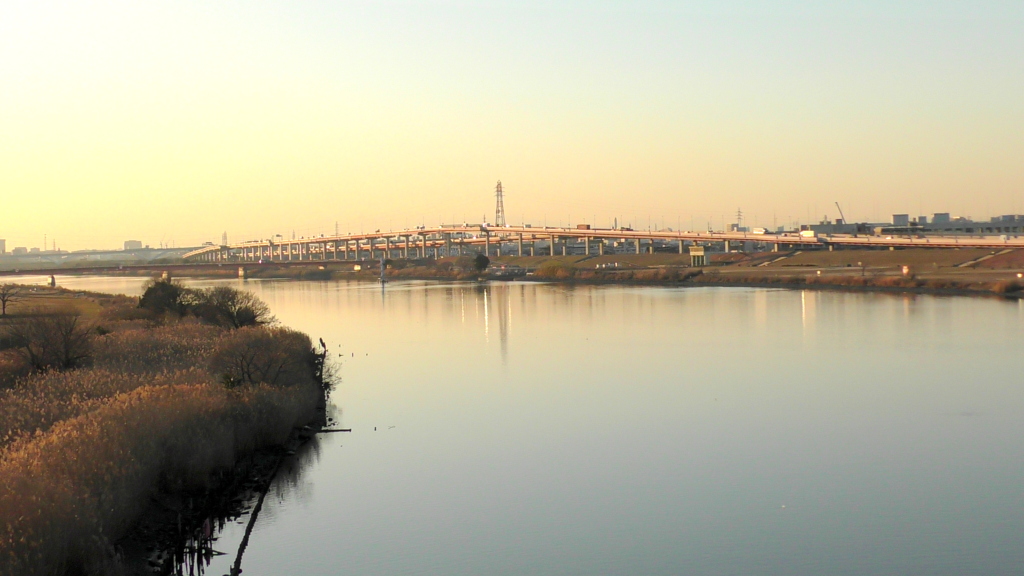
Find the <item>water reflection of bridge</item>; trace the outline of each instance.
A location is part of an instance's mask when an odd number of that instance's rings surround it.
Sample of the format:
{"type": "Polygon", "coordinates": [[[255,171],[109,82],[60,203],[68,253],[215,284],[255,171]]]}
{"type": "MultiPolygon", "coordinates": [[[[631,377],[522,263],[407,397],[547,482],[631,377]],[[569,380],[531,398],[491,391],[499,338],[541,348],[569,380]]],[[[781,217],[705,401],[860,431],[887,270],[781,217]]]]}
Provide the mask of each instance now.
{"type": "Polygon", "coordinates": [[[581,246],[584,254],[604,254],[609,247],[641,253],[654,250],[655,244],[675,246],[681,254],[686,244],[723,244],[728,251],[733,243],[753,242],[775,250],[790,248],[876,247],[881,248],[1024,248],[1024,237],[972,237],[950,236],[909,237],[854,235],[811,236],[791,233],[761,234],[742,232],[641,231],[622,228],[605,229],[516,226],[461,225],[359,234],[350,234],[288,240],[258,240],[218,246],[205,246],[184,255],[185,260],[196,262],[267,262],[360,260],[381,257],[423,258],[461,255],[471,251],[492,255],[502,247],[520,256],[567,254],[571,245],[581,246]]]}

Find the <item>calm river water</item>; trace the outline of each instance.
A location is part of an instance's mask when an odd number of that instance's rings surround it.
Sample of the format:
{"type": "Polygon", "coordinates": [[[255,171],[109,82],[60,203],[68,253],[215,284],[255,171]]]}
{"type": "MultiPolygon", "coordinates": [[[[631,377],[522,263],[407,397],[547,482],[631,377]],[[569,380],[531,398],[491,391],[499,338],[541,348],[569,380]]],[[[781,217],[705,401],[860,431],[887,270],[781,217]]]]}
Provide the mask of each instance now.
{"type": "MultiPolygon", "coordinates": [[[[326,340],[340,364],[342,380],[333,398],[337,417],[350,434],[326,434],[281,477],[262,509],[243,559],[244,574],[451,575],[732,575],[1019,574],[1024,563],[1024,302],[1000,300],[734,288],[575,287],[527,283],[447,284],[414,282],[379,285],[352,282],[231,281],[262,296],[283,323],[326,340]]],[[[215,545],[228,554],[214,558],[208,574],[227,574],[245,526],[231,523],[215,545]]],[[[63,286],[137,294],[141,279],[67,278],[63,286]]]]}

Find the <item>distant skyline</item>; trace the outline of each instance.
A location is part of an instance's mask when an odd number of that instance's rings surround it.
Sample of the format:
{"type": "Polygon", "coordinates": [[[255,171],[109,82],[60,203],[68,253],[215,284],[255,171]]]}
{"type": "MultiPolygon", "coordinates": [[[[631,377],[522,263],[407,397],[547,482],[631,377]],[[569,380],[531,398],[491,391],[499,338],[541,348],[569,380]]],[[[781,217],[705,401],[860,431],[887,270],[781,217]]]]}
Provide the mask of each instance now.
{"type": "Polygon", "coordinates": [[[495,181],[502,179],[509,223],[590,224],[699,228],[733,221],[738,206],[752,227],[838,217],[837,200],[850,220],[886,221],[894,212],[928,216],[938,211],[977,218],[1024,211],[1024,2],[937,1],[817,3],[750,1],[738,2],[245,2],[115,2],[100,4],[13,1],[0,5],[0,232],[8,248],[42,246],[44,234],[64,249],[117,248],[131,238],[153,246],[253,238],[343,232],[493,219],[495,181]]]}

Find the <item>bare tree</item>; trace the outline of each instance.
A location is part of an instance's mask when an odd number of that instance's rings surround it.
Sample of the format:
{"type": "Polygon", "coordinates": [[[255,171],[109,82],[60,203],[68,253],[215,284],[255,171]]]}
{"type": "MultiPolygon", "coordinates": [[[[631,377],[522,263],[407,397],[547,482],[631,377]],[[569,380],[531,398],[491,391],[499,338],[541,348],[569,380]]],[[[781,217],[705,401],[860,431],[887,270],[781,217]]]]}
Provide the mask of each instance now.
{"type": "Polygon", "coordinates": [[[65,370],[76,368],[85,364],[90,360],[92,353],[92,327],[81,321],[78,311],[64,310],[49,314],[35,314],[27,318],[13,323],[7,327],[7,338],[20,352],[33,369],[42,371],[50,369],[65,370]]]}
{"type": "Polygon", "coordinates": [[[6,309],[8,304],[20,300],[22,296],[22,287],[15,284],[6,283],[4,284],[0,284],[0,316],[6,316],[6,309]]]}
{"type": "Polygon", "coordinates": [[[277,321],[270,312],[269,308],[260,298],[249,292],[235,289],[230,287],[223,286],[202,290],[191,291],[189,295],[191,309],[194,314],[205,322],[231,328],[238,328],[273,324],[277,321]]]}

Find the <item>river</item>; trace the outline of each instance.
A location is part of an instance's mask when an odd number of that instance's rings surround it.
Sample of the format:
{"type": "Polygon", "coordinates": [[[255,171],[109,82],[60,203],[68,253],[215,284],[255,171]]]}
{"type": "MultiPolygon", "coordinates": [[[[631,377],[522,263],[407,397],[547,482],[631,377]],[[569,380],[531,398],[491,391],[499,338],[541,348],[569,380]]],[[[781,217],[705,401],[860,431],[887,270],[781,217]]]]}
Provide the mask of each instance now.
{"type": "MultiPolygon", "coordinates": [[[[678,288],[499,283],[482,284],[318,282],[229,281],[259,294],[283,323],[327,341],[343,377],[333,397],[333,413],[351,433],[325,434],[278,479],[255,523],[242,563],[245,575],[318,574],[377,575],[730,575],[1019,574],[1024,558],[1024,390],[1024,302],[994,299],[736,288],[678,288]]],[[[227,574],[245,527],[245,517],[221,531],[208,574],[227,574]]],[[[65,287],[138,294],[142,279],[62,278],[65,287]]]]}

